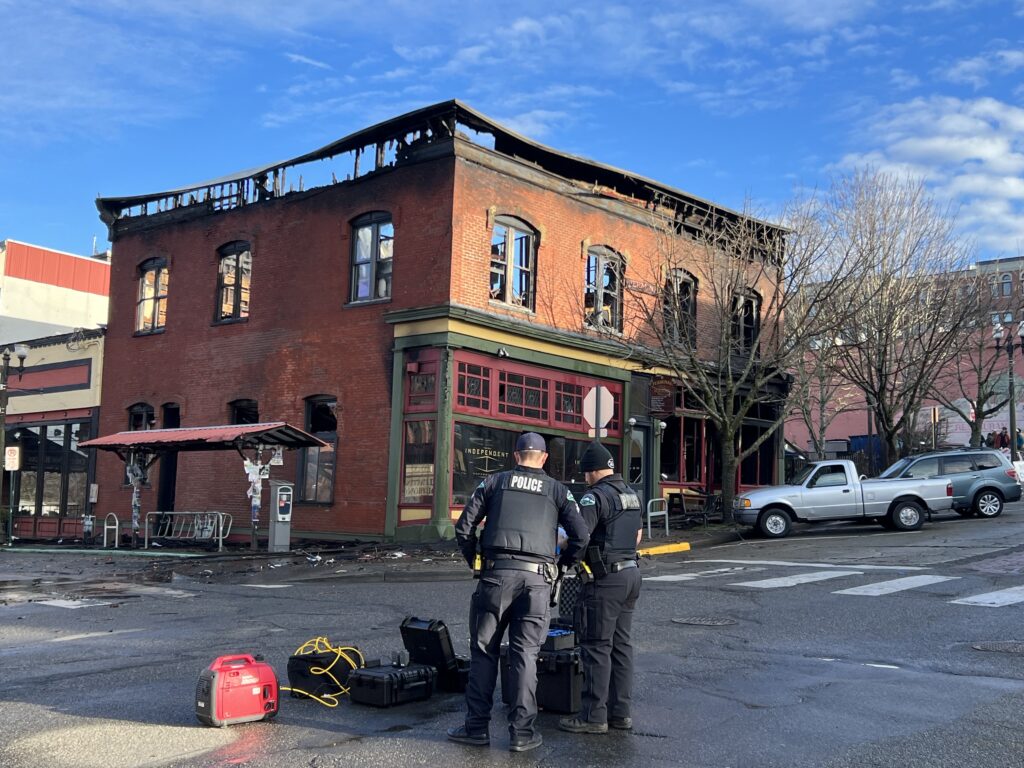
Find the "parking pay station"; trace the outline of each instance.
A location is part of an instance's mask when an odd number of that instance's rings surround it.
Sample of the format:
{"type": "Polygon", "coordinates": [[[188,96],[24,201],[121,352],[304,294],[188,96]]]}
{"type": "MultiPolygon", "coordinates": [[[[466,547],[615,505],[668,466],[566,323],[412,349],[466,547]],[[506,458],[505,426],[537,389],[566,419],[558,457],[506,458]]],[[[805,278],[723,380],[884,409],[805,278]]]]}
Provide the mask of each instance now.
{"type": "Polygon", "coordinates": [[[268,551],[273,552],[285,552],[290,550],[290,536],[294,483],[280,480],[270,480],[271,498],[268,551]]]}

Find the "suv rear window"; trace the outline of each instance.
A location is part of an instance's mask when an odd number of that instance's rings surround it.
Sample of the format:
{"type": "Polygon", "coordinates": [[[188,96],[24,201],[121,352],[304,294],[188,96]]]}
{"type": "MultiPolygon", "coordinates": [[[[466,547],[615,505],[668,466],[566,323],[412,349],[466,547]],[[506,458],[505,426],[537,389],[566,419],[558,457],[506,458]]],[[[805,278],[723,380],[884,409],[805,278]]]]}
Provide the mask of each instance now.
{"type": "Polygon", "coordinates": [[[969,457],[973,459],[978,470],[993,469],[997,469],[1003,466],[1002,462],[997,455],[990,453],[984,453],[982,454],[973,454],[969,457]]]}
{"type": "Polygon", "coordinates": [[[970,456],[951,456],[943,458],[943,474],[947,474],[964,473],[973,471],[973,464],[970,456]]]}
{"type": "Polygon", "coordinates": [[[908,478],[925,478],[932,477],[938,474],[938,458],[932,458],[922,459],[912,464],[902,476],[908,478]]]}

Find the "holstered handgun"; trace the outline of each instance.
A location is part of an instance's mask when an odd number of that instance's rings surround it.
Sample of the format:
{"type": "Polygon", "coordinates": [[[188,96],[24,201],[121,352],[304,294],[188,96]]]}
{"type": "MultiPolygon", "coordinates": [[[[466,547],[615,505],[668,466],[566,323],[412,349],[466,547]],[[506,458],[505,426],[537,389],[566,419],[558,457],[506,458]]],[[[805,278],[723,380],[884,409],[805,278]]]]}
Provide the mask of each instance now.
{"type": "Polygon", "coordinates": [[[551,607],[557,606],[559,600],[563,582],[564,574],[564,569],[558,566],[557,575],[551,585],[551,591],[549,605],[551,607]]]}

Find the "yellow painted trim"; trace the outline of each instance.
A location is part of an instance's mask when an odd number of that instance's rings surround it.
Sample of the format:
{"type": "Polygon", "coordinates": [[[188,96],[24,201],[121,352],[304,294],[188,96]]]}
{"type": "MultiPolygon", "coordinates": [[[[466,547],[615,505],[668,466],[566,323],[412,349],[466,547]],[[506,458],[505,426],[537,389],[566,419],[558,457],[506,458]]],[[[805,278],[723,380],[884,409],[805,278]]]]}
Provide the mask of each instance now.
{"type": "Polygon", "coordinates": [[[462,512],[462,508],[452,508],[450,511],[450,517],[452,520],[456,520],[460,517],[462,512]]]}
{"type": "Polygon", "coordinates": [[[431,517],[431,509],[410,509],[404,508],[400,510],[400,521],[405,522],[423,520],[429,520],[431,517]]]}
{"type": "Polygon", "coordinates": [[[685,552],[691,550],[691,545],[687,542],[679,542],[677,543],[667,544],[638,549],[638,554],[642,556],[649,556],[685,552]]]}

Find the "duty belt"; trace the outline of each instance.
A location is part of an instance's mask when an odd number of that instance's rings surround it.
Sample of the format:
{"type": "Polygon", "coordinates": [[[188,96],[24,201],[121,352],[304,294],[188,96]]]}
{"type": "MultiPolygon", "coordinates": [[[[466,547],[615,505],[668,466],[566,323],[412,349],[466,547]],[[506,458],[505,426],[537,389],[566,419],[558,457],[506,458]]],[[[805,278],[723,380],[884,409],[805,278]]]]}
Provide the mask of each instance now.
{"type": "Polygon", "coordinates": [[[618,572],[625,569],[638,567],[637,560],[629,560],[619,561],[611,564],[608,568],[609,572],[612,573],[618,572]]]}
{"type": "Polygon", "coordinates": [[[546,571],[544,564],[534,563],[518,560],[509,559],[491,560],[487,559],[484,563],[485,570],[516,570],[533,572],[541,575],[545,575],[546,571]]]}

